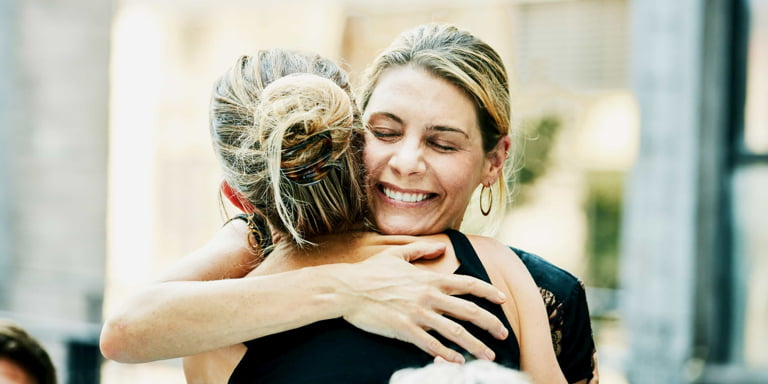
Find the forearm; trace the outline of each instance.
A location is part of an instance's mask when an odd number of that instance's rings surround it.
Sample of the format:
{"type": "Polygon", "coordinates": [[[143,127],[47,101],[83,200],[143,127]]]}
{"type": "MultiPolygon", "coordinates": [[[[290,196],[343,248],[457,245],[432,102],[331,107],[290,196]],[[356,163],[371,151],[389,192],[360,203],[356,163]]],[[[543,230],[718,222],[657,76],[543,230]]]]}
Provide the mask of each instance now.
{"type": "Polygon", "coordinates": [[[102,353],[109,359],[129,363],[137,363],[186,356],[230,345],[309,324],[317,321],[341,316],[339,298],[335,293],[335,280],[329,270],[332,266],[323,266],[271,275],[224,280],[198,282],[182,281],[156,283],[136,295],[107,320],[102,331],[101,342],[102,353]]]}
{"type": "Polygon", "coordinates": [[[550,341],[550,329],[546,309],[533,280],[524,268],[520,268],[521,273],[517,276],[514,297],[518,305],[521,330],[520,340],[521,356],[521,368],[529,373],[536,383],[567,383],[556,358],[555,352],[550,341]]]}
{"type": "Polygon", "coordinates": [[[549,323],[546,310],[534,280],[521,260],[514,255],[502,244],[492,241],[493,248],[484,253],[479,254],[489,268],[487,269],[492,280],[512,298],[502,306],[513,327],[517,324],[516,334],[520,351],[520,368],[529,375],[534,383],[539,384],[567,383],[558,364],[554,350],[550,341],[549,323]]]}
{"type": "MultiPolygon", "coordinates": [[[[473,323],[501,338],[504,327],[496,317],[451,295],[472,294],[499,303],[504,300],[500,291],[487,283],[468,277],[423,271],[407,262],[420,256],[443,254],[444,246],[438,243],[421,242],[387,249],[361,263],[324,265],[267,275],[235,279],[204,281],[170,281],[154,284],[136,295],[111,316],[105,324],[101,338],[102,353],[108,358],[118,361],[136,363],[191,355],[300,327],[322,320],[341,317],[362,330],[412,343],[429,353],[454,362],[462,356],[440,343],[426,331],[432,328],[473,353],[488,349],[468,332],[458,332],[450,323],[434,319],[447,312],[473,323]]],[[[197,272],[170,276],[175,279],[195,279],[205,274],[197,272]]],[[[267,268],[259,268],[259,273],[269,273],[267,268]]]]}

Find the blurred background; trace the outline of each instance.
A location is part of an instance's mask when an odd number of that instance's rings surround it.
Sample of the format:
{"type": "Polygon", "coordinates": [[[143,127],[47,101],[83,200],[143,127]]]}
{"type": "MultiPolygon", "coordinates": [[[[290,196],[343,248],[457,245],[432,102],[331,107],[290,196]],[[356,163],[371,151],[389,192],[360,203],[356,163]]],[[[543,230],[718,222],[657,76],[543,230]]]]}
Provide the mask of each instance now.
{"type": "Polygon", "coordinates": [[[179,359],[132,366],[103,361],[97,349],[102,314],[182,256],[203,244],[225,221],[217,198],[220,176],[208,136],[207,107],[213,81],[242,54],[273,47],[312,50],[340,61],[356,80],[366,64],[400,32],[423,22],[447,21],[471,31],[499,50],[512,77],[516,136],[523,154],[510,213],[497,237],[503,242],[540,255],[580,277],[587,287],[603,383],[768,383],[768,279],[768,227],[768,0],[392,0],[196,0],[0,0],[0,317],[14,320],[43,342],[54,359],[62,383],[184,383],[179,359]]]}

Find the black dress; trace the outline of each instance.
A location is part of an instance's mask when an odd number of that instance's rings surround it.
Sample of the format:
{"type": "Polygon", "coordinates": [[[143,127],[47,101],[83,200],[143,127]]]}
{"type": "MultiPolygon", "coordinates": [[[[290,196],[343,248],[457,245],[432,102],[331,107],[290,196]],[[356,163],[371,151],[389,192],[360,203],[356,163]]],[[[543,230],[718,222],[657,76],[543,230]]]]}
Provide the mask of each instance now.
{"type": "MultiPolygon", "coordinates": [[[[247,351],[230,378],[229,383],[387,383],[394,372],[403,368],[424,366],[433,361],[433,357],[411,344],[362,331],[342,319],[332,319],[314,323],[304,327],[264,337],[246,342],[247,351]]],[[[500,306],[483,299],[468,295],[462,297],[477,304],[497,316],[511,332],[507,340],[497,340],[487,332],[470,323],[456,320],[496,353],[496,362],[515,369],[519,369],[520,355],[518,342],[500,306]]],[[[454,274],[469,275],[490,283],[488,275],[467,238],[457,231],[450,230],[446,232],[450,239],[460,264],[454,274]]],[[[444,344],[462,353],[469,360],[471,356],[455,344],[433,333],[444,344]]]]}

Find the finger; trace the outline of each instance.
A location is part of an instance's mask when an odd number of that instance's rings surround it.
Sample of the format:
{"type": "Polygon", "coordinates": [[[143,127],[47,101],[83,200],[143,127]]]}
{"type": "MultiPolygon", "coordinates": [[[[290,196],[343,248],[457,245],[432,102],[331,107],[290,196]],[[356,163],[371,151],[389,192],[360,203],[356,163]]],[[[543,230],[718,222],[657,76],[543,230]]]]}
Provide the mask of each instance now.
{"type": "Polygon", "coordinates": [[[432,312],[423,326],[432,329],[448,339],[452,341],[477,358],[480,359],[492,361],[495,359],[495,353],[487,346],[459,324],[450,319],[436,313],[432,312]]]}
{"type": "Polygon", "coordinates": [[[441,290],[449,295],[459,295],[468,294],[486,299],[497,304],[503,304],[506,300],[506,296],[501,290],[486,282],[473,277],[461,275],[443,275],[440,285],[441,290]]]}
{"type": "Polygon", "coordinates": [[[465,362],[464,357],[458,352],[445,346],[437,339],[419,326],[414,325],[411,327],[407,327],[407,329],[400,329],[404,332],[396,336],[396,338],[413,344],[427,353],[438,358],[444,359],[445,361],[462,364],[465,362]]]}
{"type": "Polygon", "coordinates": [[[401,246],[390,248],[389,252],[399,257],[408,262],[412,262],[421,258],[433,258],[442,255],[445,251],[446,246],[445,243],[425,241],[421,241],[401,246]]]}
{"type": "Polygon", "coordinates": [[[508,337],[509,332],[500,319],[488,311],[482,308],[473,302],[456,297],[450,296],[446,296],[441,299],[435,299],[432,304],[433,308],[439,312],[460,320],[471,322],[480,328],[489,332],[496,338],[502,340],[508,337]]]}

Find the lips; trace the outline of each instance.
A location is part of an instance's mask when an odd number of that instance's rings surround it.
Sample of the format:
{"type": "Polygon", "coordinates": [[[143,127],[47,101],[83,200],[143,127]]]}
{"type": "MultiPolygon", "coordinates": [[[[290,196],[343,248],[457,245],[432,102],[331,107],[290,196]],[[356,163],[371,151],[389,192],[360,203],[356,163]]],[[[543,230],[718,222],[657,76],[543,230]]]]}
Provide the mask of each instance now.
{"type": "Polygon", "coordinates": [[[400,202],[411,203],[418,203],[426,200],[435,196],[436,194],[432,193],[414,192],[406,192],[400,191],[380,185],[379,188],[387,198],[400,202]]]}

